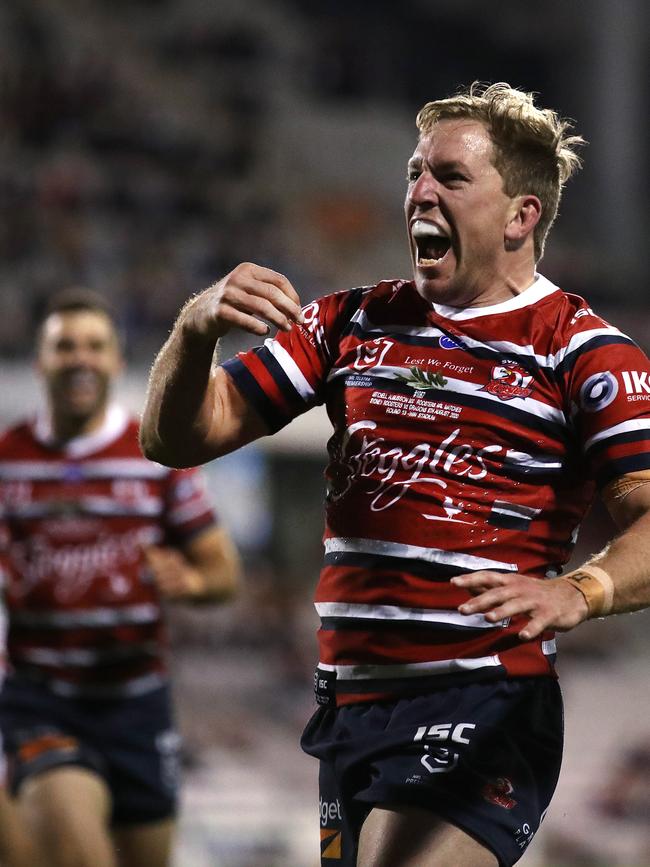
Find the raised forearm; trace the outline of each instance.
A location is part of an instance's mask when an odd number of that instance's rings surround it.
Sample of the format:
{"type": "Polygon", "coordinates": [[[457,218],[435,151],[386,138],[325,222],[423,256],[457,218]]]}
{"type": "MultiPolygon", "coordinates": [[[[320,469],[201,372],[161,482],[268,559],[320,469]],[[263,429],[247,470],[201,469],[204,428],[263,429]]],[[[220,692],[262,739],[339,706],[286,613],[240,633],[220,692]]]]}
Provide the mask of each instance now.
{"type": "Polygon", "coordinates": [[[265,425],[246,404],[223,372],[213,363],[217,341],[233,327],[260,337],[267,336],[270,325],[289,332],[292,323],[303,322],[297,293],[286,277],[272,270],[245,262],[213,286],[191,299],[182,310],[169,339],[160,352],[152,368],[141,428],[141,447],[147,457],[170,466],[185,467],[199,464],[232,450],[268,432],[265,425]]]}
{"type": "Polygon", "coordinates": [[[147,457],[169,466],[186,467],[200,464],[214,456],[206,443],[213,421],[215,395],[211,385],[216,339],[184,335],[181,323],[177,325],[155,360],[150,376],[140,432],[141,447],[147,457]]]}

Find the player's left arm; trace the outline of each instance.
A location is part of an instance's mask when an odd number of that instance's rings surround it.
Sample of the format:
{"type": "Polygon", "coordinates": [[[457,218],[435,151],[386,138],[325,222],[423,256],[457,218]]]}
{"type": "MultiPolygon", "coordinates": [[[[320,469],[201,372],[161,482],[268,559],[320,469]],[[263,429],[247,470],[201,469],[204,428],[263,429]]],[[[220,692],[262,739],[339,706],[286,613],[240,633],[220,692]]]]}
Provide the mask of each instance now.
{"type": "Polygon", "coordinates": [[[524,640],[534,639],[546,630],[567,631],[590,618],[633,611],[650,606],[650,474],[632,474],[610,484],[602,494],[614,519],[622,532],[601,552],[572,572],[554,579],[543,580],[515,573],[481,571],[452,578],[452,583],[467,590],[472,598],[458,607],[461,614],[483,613],[488,621],[497,622],[516,615],[526,615],[530,618],[518,635],[524,640]]]}
{"type": "Polygon", "coordinates": [[[162,596],[170,600],[218,602],[226,601],[234,595],[238,587],[241,567],[238,552],[225,527],[213,525],[192,537],[179,548],[156,546],[149,547],[145,553],[148,565],[162,596]]]}

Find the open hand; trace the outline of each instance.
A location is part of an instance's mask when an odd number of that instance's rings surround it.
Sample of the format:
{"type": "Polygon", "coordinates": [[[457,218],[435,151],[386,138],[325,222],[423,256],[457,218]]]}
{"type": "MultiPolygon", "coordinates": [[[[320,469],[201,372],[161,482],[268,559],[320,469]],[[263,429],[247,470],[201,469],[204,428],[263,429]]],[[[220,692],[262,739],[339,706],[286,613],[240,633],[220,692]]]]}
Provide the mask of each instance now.
{"type": "Polygon", "coordinates": [[[451,578],[451,583],[468,591],[473,598],[459,606],[459,613],[468,614],[482,613],[488,621],[496,623],[516,615],[527,615],[530,619],[517,635],[523,640],[532,640],[546,630],[567,631],[587,619],[589,612],[584,596],[568,582],[560,578],[542,580],[517,573],[505,573],[489,571],[479,571],[451,578]]]}
{"type": "Polygon", "coordinates": [[[204,583],[201,575],[177,549],[167,547],[151,546],[144,551],[147,564],[160,593],[166,598],[173,599],[194,596],[202,592],[204,583]]]}

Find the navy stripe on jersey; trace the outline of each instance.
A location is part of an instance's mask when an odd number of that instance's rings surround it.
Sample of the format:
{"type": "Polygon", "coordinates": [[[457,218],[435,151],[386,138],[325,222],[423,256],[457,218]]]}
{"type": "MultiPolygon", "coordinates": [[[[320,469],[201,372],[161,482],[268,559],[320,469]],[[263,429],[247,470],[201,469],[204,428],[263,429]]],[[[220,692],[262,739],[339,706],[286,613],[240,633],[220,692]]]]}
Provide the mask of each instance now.
{"type": "Polygon", "coordinates": [[[454,610],[425,607],[407,607],[390,604],[354,603],[320,601],[315,603],[317,613],[322,617],[360,620],[374,622],[393,622],[400,623],[416,620],[423,622],[438,623],[457,626],[470,629],[493,629],[507,624],[506,620],[496,623],[490,621],[482,614],[466,615],[454,610]]]}
{"type": "Polygon", "coordinates": [[[620,334],[600,334],[583,343],[575,349],[567,352],[557,366],[556,373],[559,376],[571,371],[574,366],[576,359],[586,353],[617,345],[638,346],[630,337],[620,334]]]}
{"type": "Polygon", "coordinates": [[[604,437],[588,446],[587,453],[592,456],[596,455],[617,445],[621,445],[646,440],[650,440],[650,419],[648,419],[648,428],[644,429],[628,431],[624,433],[616,434],[609,437],[604,437]]]}
{"type": "Polygon", "coordinates": [[[325,555],[323,561],[325,566],[344,566],[362,568],[374,571],[392,571],[404,573],[438,582],[446,582],[452,577],[466,573],[466,569],[444,564],[433,564],[422,561],[404,558],[353,552],[332,552],[325,555]]]}
{"type": "Polygon", "coordinates": [[[503,461],[503,465],[509,476],[524,477],[528,483],[547,484],[549,476],[565,473],[565,462],[557,456],[519,452],[511,449],[507,451],[503,461]]]}
{"type": "MultiPolygon", "coordinates": [[[[380,693],[393,694],[403,694],[415,691],[421,692],[430,689],[444,688],[447,683],[456,685],[465,681],[470,682],[503,678],[506,674],[506,670],[496,656],[483,659],[452,660],[431,664],[416,674],[412,665],[410,673],[406,673],[409,667],[405,666],[368,666],[369,678],[347,678],[342,670],[349,667],[337,666],[336,689],[337,693],[348,694],[380,693]],[[457,663],[479,663],[475,666],[469,665],[465,668],[457,663]],[[380,668],[385,668],[386,672],[382,673],[380,668]],[[391,670],[396,670],[391,677],[391,670]]],[[[327,671],[328,667],[320,663],[317,669],[327,671]]],[[[362,669],[362,665],[355,667],[362,669]]]]}
{"type": "Polygon", "coordinates": [[[365,618],[339,617],[320,617],[321,629],[328,631],[342,630],[367,631],[371,625],[372,632],[381,631],[418,631],[424,633],[429,632],[433,636],[437,636],[442,632],[458,632],[467,637],[481,634],[482,630],[477,627],[468,627],[455,623],[431,622],[405,619],[401,621],[389,620],[372,620],[365,618]]]}
{"type": "Polygon", "coordinates": [[[541,513],[541,509],[530,508],[525,506],[498,500],[495,500],[490,511],[487,521],[491,524],[506,529],[528,531],[532,520],[541,513]]]}
{"type": "Polygon", "coordinates": [[[437,341],[447,338],[455,343],[458,349],[468,354],[474,359],[488,360],[499,364],[505,357],[518,363],[530,373],[536,375],[541,370],[553,374],[548,365],[542,364],[539,359],[523,351],[523,347],[509,348],[492,347],[488,344],[470,342],[455,331],[446,329],[441,326],[432,326],[428,330],[436,333],[433,337],[429,334],[424,336],[400,331],[399,327],[383,326],[373,326],[369,329],[364,328],[358,321],[350,323],[350,328],[345,330],[362,342],[374,339],[380,336],[398,338],[401,344],[426,349],[431,349],[433,339],[437,341]]]}
{"type": "Polygon", "coordinates": [[[355,311],[357,311],[362,301],[364,294],[368,291],[368,287],[361,287],[350,291],[342,310],[341,321],[345,323],[340,335],[342,337],[355,333],[356,324],[353,318],[355,311]]]}
{"type": "Polygon", "coordinates": [[[273,378],[277,387],[281,392],[290,408],[295,412],[300,412],[304,410],[305,406],[305,402],[301,395],[297,392],[296,387],[272,353],[266,346],[262,346],[257,351],[259,359],[266,367],[268,371],[273,378]]]}
{"type": "Polygon", "coordinates": [[[596,474],[596,482],[599,488],[603,487],[611,481],[620,477],[628,473],[636,472],[650,469],[650,452],[644,453],[626,457],[611,461],[596,474]]]}
{"type": "Polygon", "coordinates": [[[374,555],[379,558],[379,563],[384,562],[388,559],[404,559],[408,563],[422,563],[451,566],[467,572],[488,569],[494,571],[517,572],[518,568],[516,563],[510,563],[443,549],[368,538],[344,538],[330,537],[325,540],[326,556],[335,553],[358,553],[374,555]]]}
{"type": "Polygon", "coordinates": [[[159,622],[161,618],[161,613],[157,605],[150,603],[145,603],[115,608],[96,608],[84,610],[48,611],[31,611],[18,609],[12,612],[11,616],[13,623],[28,627],[37,627],[41,629],[64,629],[87,627],[108,627],[139,624],[147,624],[159,622]]]}
{"type": "MultiPolygon", "coordinates": [[[[245,365],[237,357],[224,362],[222,366],[235,381],[238,388],[246,398],[255,408],[269,426],[272,432],[278,431],[286,424],[289,419],[266,394],[245,365]]],[[[259,354],[259,349],[253,351],[259,354]]]]}
{"type": "Polygon", "coordinates": [[[447,672],[415,678],[377,678],[370,681],[345,680],[338,677],[336,681],[336,690],[338,694],[362,695],[367,694],[407,695],[414,692],[418,693],[452,686],[500,679],[506,676],[507,672],[503,664],[478,670],[447,672]]]}

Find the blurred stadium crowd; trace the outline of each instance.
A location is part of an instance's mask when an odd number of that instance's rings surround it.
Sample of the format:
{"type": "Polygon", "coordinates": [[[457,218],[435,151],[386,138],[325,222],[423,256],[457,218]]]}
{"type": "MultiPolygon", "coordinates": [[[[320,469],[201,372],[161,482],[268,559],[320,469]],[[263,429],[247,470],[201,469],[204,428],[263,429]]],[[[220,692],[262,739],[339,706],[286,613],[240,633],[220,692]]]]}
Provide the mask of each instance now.
{"type": "MultiPolygon", "coordinates": [[[[199,0],[117,0],[5,0],[0,9],[1,134],[0,139],[0,287],[5,315],[0,323],[0,351],[6,357],[25,355],[33,316],[51,291],[66,283],[83,283],[111,294],[120,313],[134,355],[147,360],[184,299],[245,259],[254,258],[288,273],[308,299],[322,290],[401,273],[408,267],[401,237],[402,168],[414,138],[414,113],[422,103],[475,78],[500,78],[541,92],[545,101],[579,120],[580,131],[595,141],[582,179],[572,188],[544,270],[594,300],[608,297],[607,274],[626,270],[613,266],[617,247],[613,242],[609,265],[595,258],[604,230],[593,214],[596,202],[610,204],[594,172],[610,156],[600,152],[587,80],[599,39],[589,32],[576,4],[549,4],[543,16],[507,0],[498,22],[474,2],[429,4],[408,0],[397,15],[391,2],[343,2],[323,4],[285,0],[210,3],[199,0]],[[568,48],[580,74],[569,75],[568,48]]],[[[600,8],[601,30],[612,23],[600,8]]],[[[637,288],[628,286],[627,295],[638,298],[637,288]]]]}

